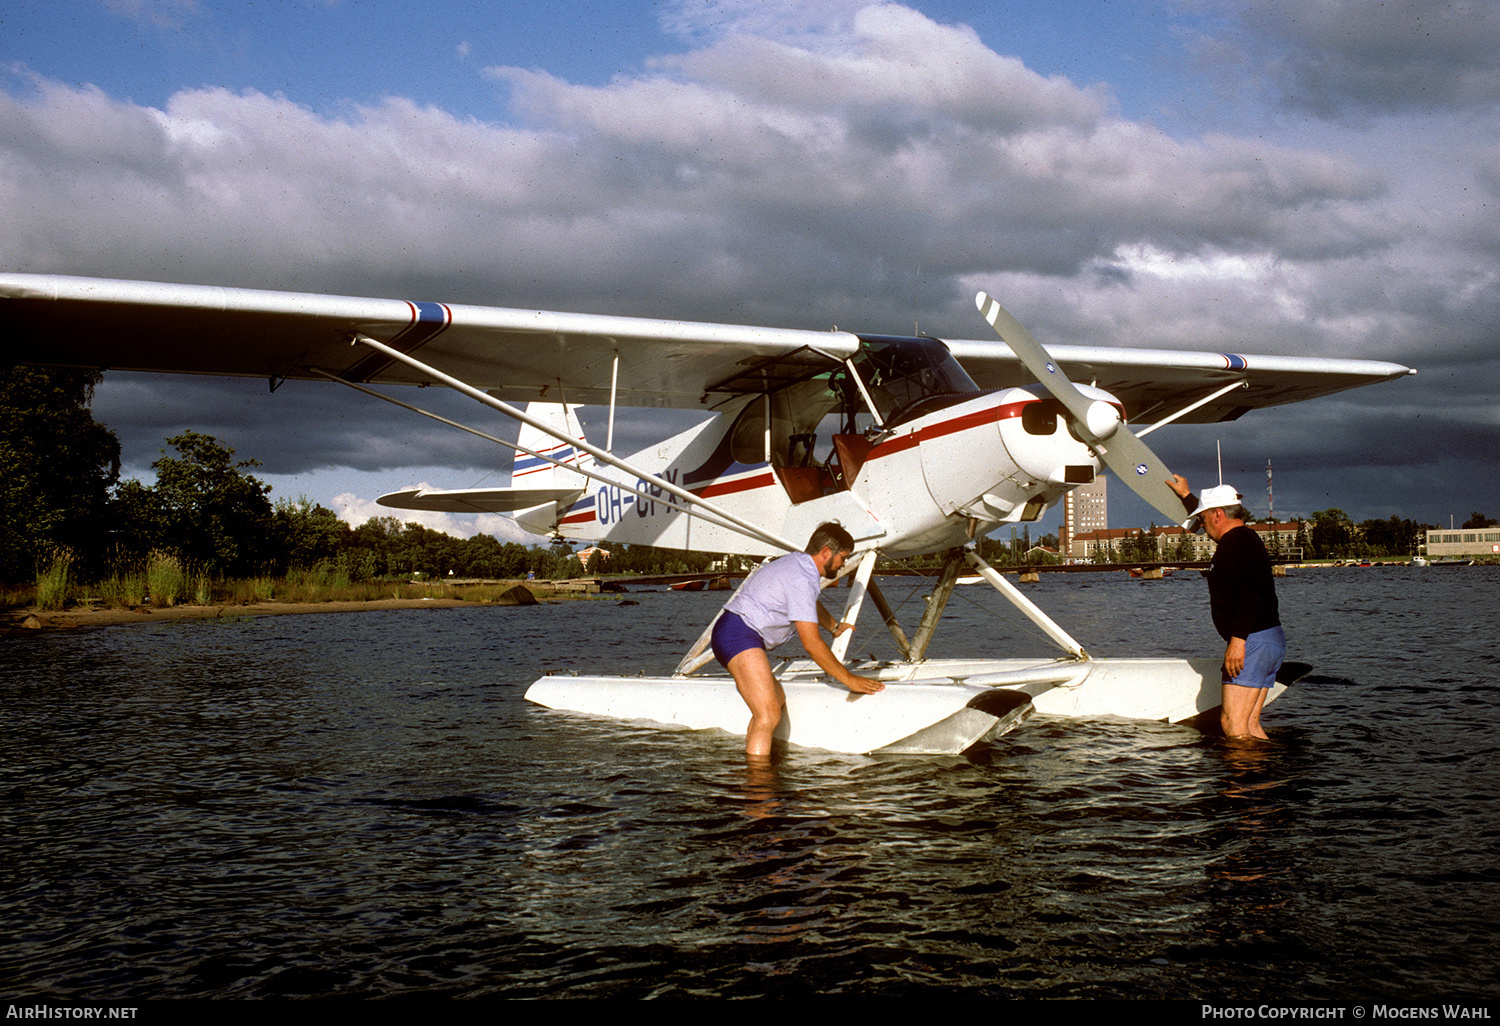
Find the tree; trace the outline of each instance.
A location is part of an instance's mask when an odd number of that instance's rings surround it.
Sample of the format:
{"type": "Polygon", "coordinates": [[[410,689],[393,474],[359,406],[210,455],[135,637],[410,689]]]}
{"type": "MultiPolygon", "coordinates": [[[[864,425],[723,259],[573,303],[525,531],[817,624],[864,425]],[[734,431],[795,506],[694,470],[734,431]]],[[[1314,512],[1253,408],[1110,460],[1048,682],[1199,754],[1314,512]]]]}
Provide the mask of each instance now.
{"type": "Polygon", "coordinates": [[[1139,562],[1154,562],[1160,558],[1156,538],[1157,528],[1153,521],[1148,531],[1136,531],[1126,542],[1126,553],[1128,561],[1139,562]]]}
{"type": "Polygon", "coordinates": [[[1195,561],[1199,558],[1197,549],[1198,549],[1194,534],[1184,531],[1179,537],[1172,556],[1174,560],[1185,562],[1195,561]]]}
{"type": "MultiPolygon", "coordinates": [[[[347,542],[351,566],[360,568],[364,572],[361,576],[378,577],[393,573],[407,573],[411,568],[403,566],[398,569],[393,563],[396,548],[402,533],[403,524],[393,516],[371,518],[352,530],[347,542]]],[[[361,577],[351,574],[356,580],[361,577]]]]}
{"type": "Polygon", "coordinates": [[[1497,520],[1490,518],[1479,512],[1473,510],[1469,519],[1460,526],[1464,529],[1475,529],[1491,527],[1497,525],[1497,520]]]}
{"type": "Polygon", "coordinates": [[[1359,526],[1360,535],[1367,546],[1371,555],[1402,555],[1410,553],[1413,549],[1421,529],[1415,522],[1393,515],[1385,520],[1371,519],[1362,522],[1359,526]]]}
{"type": "Polygon", "coordinates": [[[280,563],[287,569],[314,569],[335,564],[351,532],[349,527],[333,512],[310,501],[304,494],[295,502],[285,499],[276,502],[273,512],[273,529],[279,548],[280,563]]]}
{"type": "Polygon", "coordinates": [[[174,458],[162,450],[162,456],[151,465],[158,475],[153,492],[156,516],[164,536],[155,539],[158,545],[177,551],[184,560],[208,573],[226,576],[248,576],[265,571],[273,561],[272,535],[273,513],[267,494],[271,487],[242,471],[260,464],[252,458],[234,462],[234,450],[218,444],[213,437],[189,430],[166,440],[179,454],[174,458]]]}
{"type": "Polygon", "coordinates": [[[108,491],[119,478],[120,446],[115,434],[94,420],[88,407],[101,376],[97,371],[67,368],[34,368],[17,366],[0,371],[0,512],[0,578],[17,580],[34,576],[38,555],[57,545],[72,549],[76,561],[90,563],[103,559],[105,552],[108,491]]]}
{"type": "Polygon", "coordinates": [[[1297,529],[1295,541],[1295,545],[1300,555],[1304,557],[1311,555],[1313,551],[1307,531],[1307,521],[1299,519],[1297,522],[1297,529]]]}
{"type": "Polygon", "coordinates": [[[1351,520],[1341,509],[1332,508],[1322,511],[1314,512],[1311,517],[1313,528],[1312,538],[1320,557],[1349,555],[1355,540],[1354,527],[1351,520]]]}

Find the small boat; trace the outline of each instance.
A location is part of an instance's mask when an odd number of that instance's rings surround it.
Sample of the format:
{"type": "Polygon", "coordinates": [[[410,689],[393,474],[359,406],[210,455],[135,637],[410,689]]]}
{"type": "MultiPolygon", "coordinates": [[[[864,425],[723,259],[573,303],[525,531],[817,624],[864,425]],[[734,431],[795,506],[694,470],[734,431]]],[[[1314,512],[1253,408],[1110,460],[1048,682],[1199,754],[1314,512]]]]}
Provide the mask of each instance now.
{"type": "Polygon", "coordinates": [[[1172,569],[1156,566],[1149,566],[1145,567],[1135,567],[1129,568],[1128,572],[1131,577],[1141,579],[1158,580],[1171,575],[1172,569]]]}
{"type": "Polygon", "coordinates": [[[677,583],[670,586],[672,590],[694,592],[704,590],[708,582],[702,578],[697,580],[687,581],[677,583]]]}

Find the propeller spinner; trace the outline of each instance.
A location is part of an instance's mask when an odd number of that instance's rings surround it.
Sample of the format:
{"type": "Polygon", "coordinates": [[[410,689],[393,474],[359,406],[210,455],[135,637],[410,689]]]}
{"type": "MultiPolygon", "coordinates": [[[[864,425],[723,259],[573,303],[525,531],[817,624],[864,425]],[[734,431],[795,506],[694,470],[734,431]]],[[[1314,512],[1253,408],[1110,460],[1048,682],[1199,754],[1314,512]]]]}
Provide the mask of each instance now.
{"type": "Polygon", "coordinates": [[[1182,522],[1186,512],[1180,499],[1165,482],[1172,475],[1163,462],[1124,425],[1115,407],[1101,400],[1088,398],[1078,390],[1030,333],[993,299],[981,290],[976,297],[976,305],[981,313],[1032,374],[1067,409],[1077,435],[1095,450],[1106,466],[1143,499],[1175,523],[1182,522]]]}

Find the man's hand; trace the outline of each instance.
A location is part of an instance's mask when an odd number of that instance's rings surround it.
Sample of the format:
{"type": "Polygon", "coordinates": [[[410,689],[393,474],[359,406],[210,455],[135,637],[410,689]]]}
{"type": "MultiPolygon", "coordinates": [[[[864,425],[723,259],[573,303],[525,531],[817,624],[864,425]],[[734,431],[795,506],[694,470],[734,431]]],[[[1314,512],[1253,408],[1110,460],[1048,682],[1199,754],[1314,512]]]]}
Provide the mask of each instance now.
{"type": "MultiPolygon", "coordinates": [[[[831,649],[822,638],[817,624],[807,621],[796,621],[795,625],[802,645],[818,667],[851,691],[862,694],[871,694],[884,690],[884,684],[877,680],[856,675],[847,670],[833,655],[831,649]]],[[[837,627],[849,628],[848,624],[839,624],[832,628],[837,633],[837,627]]]]}
{"type": "Polygon", "coordinates": [[[884,690],[885,686],[880,680],[858,676],[850,675],[849,679],[843,682],[851,691],[862,694],[872,694],[884,690]]]}
{"type": "Polygon", "coordinates": [[[1246,640],[1241,638],[1231,638],[1226,648],[1224,659],[1224,669],[1230,678],[1237,677],[1244,668],[1246,648],[1246,640]]]}

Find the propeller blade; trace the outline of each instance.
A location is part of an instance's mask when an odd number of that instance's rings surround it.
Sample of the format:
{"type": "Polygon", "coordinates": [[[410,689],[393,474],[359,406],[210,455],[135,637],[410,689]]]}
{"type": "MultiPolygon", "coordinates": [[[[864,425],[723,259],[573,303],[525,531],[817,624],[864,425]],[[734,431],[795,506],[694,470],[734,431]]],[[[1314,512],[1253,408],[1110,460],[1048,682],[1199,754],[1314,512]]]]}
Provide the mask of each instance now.
{"type": "Polygon", "coordinates": [[[1188,512],[1181,498],[1165,483],[1173,474],[1147,445],[1127,429],[1122,426],[1105,447],[1097,447],[1107,466],[1126,484],[1151,506],[1161,512],[1172,523],[1181,524],[1188,519],[1188,512]]]}
{"type": "Polygon", "coordinates": [[[981,290],[975,298],[980,312],[1031,373],[1069,412],[1078,435],[1094,448],[1110,470],[1143,499],[1174,523],[1183,523],[1187,513],[1181,500],[1165,482],[1173,474],[1153,451],[1124,426],[1115,407],[1101,400],[1091,399],[1079,391],[1031,334],[993,299],[981,290]]]}

